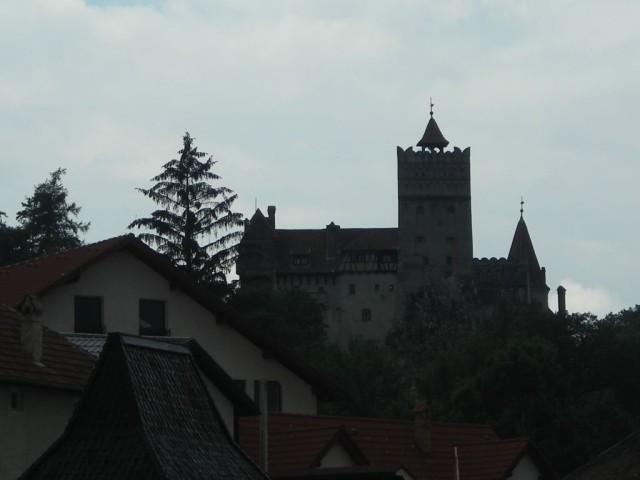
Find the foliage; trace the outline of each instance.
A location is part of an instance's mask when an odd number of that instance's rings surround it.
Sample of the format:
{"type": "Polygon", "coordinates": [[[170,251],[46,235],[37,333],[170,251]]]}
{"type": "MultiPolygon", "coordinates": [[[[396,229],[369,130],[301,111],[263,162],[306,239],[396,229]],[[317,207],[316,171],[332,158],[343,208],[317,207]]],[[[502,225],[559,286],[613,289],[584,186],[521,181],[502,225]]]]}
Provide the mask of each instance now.
{"type": "Polygon", "coordinates": [[[50,178],[35,187],[33,195],[22,202],[22,209],[15,215],[20,225],[11,232],[15,249],[14,258],[26,258],[54,253],[83,245],[79,235],[87,232],[90,224],[76,220],[81,209],[74,203],[67,203],[68,190],[62,185],[62,177],[67,173],[65,169],[59,168],[50,174],[50,178]]]}
{"type": "Polygon", "coordinates": [[[419,375],[417,389],[420,395],[430,399],[433,415],[440,420],[449,421],[490,423],[501,436],[530,436],[561,473],[567,473],[628,433],[638,416],[637,397],[640,385],[637,372],[640,368],[640,307],[598,320],[590,315],[554,315],[548,312],[503,307],[485,321],[459,351],[442,351],[419,375]]]}
{"type": "Polygon", "coordinates": [[[311,363],[331,378],[344,389],[348,397],[346,402],[338,405],[332,404],[321,405],[321,413],[386,418],[406,418],[410,415],[413,404],[413,391],[402,365],[390,350],[376,342],[353,337],[345,351],[336,345],[329,345],[321,352],[310,359],[311,363]]]}
{"type": "Polygon", "coordinates": [[[317,350],[325,346],[327,338],[326,326],[324,322],[320,305],[314,300],[308,292],[298,289],[281,289],[271,292],[237,292],[229,301],[230,305],[283,345],[307,359],[317,350]]]}
{"type": "Polygon", "coordinates": [[[214,187],[210,183],[221,178],[210,170],[216,162],[204,152],[199,152],[193,144],[193,139],[187,131],[183,137],[183,148],[179,151],[180,157],[165,163],[162,173],[150,179],[156,184],[149,189],[137,189],[163,208],[153,211],[150,217],[133,220],[128,228],[143,228],[151,231],[138,235],[142,240],[154,246],[195,279],[207,284],[226,282],[226,275],[235,261],[237,248],[242,233],[235,228],[242,226],[242,216],[230,210],[237,197],[228,187],[214,187]]]}

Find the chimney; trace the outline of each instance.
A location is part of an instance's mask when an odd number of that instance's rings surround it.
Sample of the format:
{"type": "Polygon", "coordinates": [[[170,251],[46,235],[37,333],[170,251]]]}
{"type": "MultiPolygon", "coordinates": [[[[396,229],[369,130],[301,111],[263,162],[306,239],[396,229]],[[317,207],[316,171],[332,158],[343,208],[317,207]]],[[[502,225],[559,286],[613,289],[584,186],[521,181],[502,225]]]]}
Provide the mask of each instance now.
{"type": "Polygon", "coordinates": [[[340,230],[340,226],[334,224],[336,223],[332,222],[326,226],[326,249],[327,259],[334,259],[338,252],[338,246],[339,242],[338,238],[340,230]]]}
{"type": "Polygon", "coordinates": [[[23,300],[18,307],[20,314],[20,338],[21,352],[29,358],[34,363],[41,366],[43,343],[42,316],[43,306],[37,297],[32,295],[27,295],[23,300]]]}
{"type": "Polygon", "coordinates": [[[430,410],[426,402],[418,402],[413,410],[414,416],[414,428],[415,444],[417,448],[423,456],[429,456],[431,449],[431,419],[430,410]]]}
{"type": "Polygon", "coordinates": [[[275,219],[276,207],[274,206],[268,206],[267,208],[268,216],[268,220],[270,224],[274,229],[276,228],[275,219]]]}
{"type": "Polygon", "coordinates": [[[566,305],[566,289],[561,285],[557,288],[558,308],[558,313],[561,315],[565,315],[567,314],[566,305]]]}

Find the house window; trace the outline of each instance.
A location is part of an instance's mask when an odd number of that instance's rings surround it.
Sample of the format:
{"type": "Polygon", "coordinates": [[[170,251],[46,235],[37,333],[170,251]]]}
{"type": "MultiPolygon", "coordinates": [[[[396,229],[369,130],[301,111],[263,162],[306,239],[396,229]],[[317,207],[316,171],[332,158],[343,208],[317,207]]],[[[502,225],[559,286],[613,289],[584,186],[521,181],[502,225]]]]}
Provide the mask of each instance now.
{"type": "MultiPolygon", "coordinates": [[[[267,395],[267,411],[271,413],[282,411],[282,390],[280,384],[275,381],[267,381],[266,387],[267,395]]],[[[261,404],[260,390],[260,381],[256,380],[254,382],[254,400],[258,408],[261,404]]]]}
{"type": "Polygon", "coordinates": [[[101,297],[89,296],[76,296],[74,299],[74,331],[77,333],[103,333],[103,305],[101,297]]]}
{"type": "Polygon", "coordinates": [[[297,267],[301,267],[308,266],[310,262],[309,261],[309,255],[305,254],[301,254],[303,255],[292,255],[292,265],[297,267]]]}
{"type": "Polygon", "coordinates": [[[156,300],[151,300],[141,299],[139,302],[139,335],[162,336],[167,335],[166,320],[166,310],[164,301],[156,300]]]}
{"type": "Polygon", "coordinates": [[[24,412],[24,395],[22,390],[17,388],[12,388],[10,393],[11,397],[11,410],[15,412],[24,412]]]}
{"type": "Polygon", "coordinates": [[[362,309],[361,314],[361,318],[363,322],[371,321],[371,310],[368,308],[364,308],[366,309],[362,309]]]}
{"type": "Polygon", "coordinates": [[[349,293],[350,295],[354,295],[356,293],[356,289],[355,284],[350,284],[349,287],[349,293]]]}
{"type": "Polygon", "coordinates": [[[425,243],[426,241],[426,237],[424,236],[416,236],[415,238],[415,242],[418,243],[425,243]]]}

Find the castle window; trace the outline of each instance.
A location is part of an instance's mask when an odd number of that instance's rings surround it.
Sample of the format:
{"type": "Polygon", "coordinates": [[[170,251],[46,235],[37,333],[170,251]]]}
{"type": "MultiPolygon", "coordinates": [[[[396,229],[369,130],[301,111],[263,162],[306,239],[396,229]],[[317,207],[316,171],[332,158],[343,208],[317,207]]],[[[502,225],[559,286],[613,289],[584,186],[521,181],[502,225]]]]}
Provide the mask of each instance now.
{"type": "Polygon", "coordinates": [[[457,242],[457,240],[455,236],[449,236],[446,238],[446,242],[449,244],[456,244],[457,242]]]}
{"type": "Polygon", "coordinates": [[[350,284],[349,287],[349,293],[350,295],[354,295],[356,293],[356,289],[355,284],[350,284]]]}
{"type": "Polygon", "coordinates": [[[374,291],[378,291],[380,290],[380,286],[379,284],[375,284],[374,287],[374,291]]]}
{"type": "Polygon", "coordinates": [[[446,213],[455,214],[456,210],[454,205],[448,205],[446,211],[448,212],[446,213]]]}
{"type": "Polygon", "coordinates": [[[415,242],[418,243],[425,243],[426,241],[426,237],[424,236],[416,236],[415,238],[415,242]]]}
{"type": "Polygon", "coordinates": [[[390,254],[384,254],[382,257],[382,262],[384,263],[388,263],[392,262],[392,255],[390,254]]]}
{"type": "Polygon", "coordinates": [[[303,254],[301,255],[292,255],[292,265],[296,267],[301,267],[308,266],[309,264],[309,255],[307,254],[303,254]]]}
{"type": "Polygon", "coordinates": [[[416,207],[416,215],[424,215],[425,212],[424,207],[425,206],[419,205],[417,206],[416,207]]]}
{"type": "Polygon", "coordinates": [[[429,258],[428,256],[424,256],[423,258],[422,256],[422,262],[424,266],[429,265],[429,258]]]}
{"type": "Polygon", "coordinates": [[[451,256],[446,256],[446,265],[448,266],[452,266],[453,264],[453,257],[451,256]]]}
{"type": "Polygon", "coordinates": [[[350,256],[350,261],[353,263],[365,263],[366,261],[366,254],[361,252],[356,252],[358,253],[351,253],[350,256]]]}
{"type": "Polygon", "coordinates": [[[362,322],[371,321],[371,310],[368,308],[364,308],[366,309],[362,309],[361,314],[362,322]]]}
{"type": "Polygon", "coordinates": [[[318,293],[323,294],[325,293],[325,290],[323,286],[319,286],[318,289],[318,293]]]}
{"type": "Polygon", "coordinates": [[[391,291],[395,290],[394,289],[394,284],[390,284],[389,289],[391,291]]]}

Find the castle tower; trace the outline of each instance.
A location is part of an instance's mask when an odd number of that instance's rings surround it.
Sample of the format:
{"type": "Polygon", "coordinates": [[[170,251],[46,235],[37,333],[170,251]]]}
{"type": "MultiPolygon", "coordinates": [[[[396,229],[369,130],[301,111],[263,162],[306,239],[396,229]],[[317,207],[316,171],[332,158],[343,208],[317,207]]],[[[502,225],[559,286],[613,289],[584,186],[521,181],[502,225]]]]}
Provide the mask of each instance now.
{"type": "Polygon", "coordinates": [[[448,143],[437,125],[431,107],[430,118],[422,139],[417,143],[422,151],[414,151],[412,147],[405,150],[397,147],[398,197],[398,285],[404,296],[419,289],[428,275],[442,277],[470,275],[473,257],[471,209],[470,168],[470,149],[461,150],[455,146],[452,151],[444,151],[448,143]]]}

